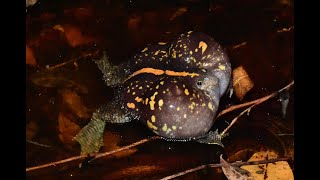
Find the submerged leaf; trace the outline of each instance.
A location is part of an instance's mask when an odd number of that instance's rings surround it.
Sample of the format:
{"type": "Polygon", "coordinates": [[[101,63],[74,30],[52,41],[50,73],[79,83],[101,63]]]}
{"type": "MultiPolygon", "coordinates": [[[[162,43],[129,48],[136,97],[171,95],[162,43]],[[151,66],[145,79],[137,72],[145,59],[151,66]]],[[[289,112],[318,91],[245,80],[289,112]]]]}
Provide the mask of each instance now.
{"type": "Polygon", "coordinates": [[[174,11],[176,12],[171,16],[169,20],[171,21],[182,15],[188,11],[188,8],[186,7],[181,7],[176,10],[178,11],[174,11]]]}
{"type": "Polygon", "coordinates": [[[141,166],[128,167],[115,172],[107,175],[105,178],[106,179],[127,179],[127,178],[131,179],[132,177],[139,176],[145,176],[149,174],[155,174],[165,169],[162,167],[156,166],[150,165],[152,166],[144,165],[139,165],[141,166]]]}
{"type": "Polygon", "coordinates": [[[222,166],[222,169],[224,173],[228,180],[253,180],[249,172],[236,166],[233,166],[231,165],[226,161],[222,158],[222,154],[220,157],[220,162],[222,166]]]}
{"type": "Polygon", "coordinates": [[[247,92],[251,90],[253,88],[254,84],[245,70],[242,66],[240,66],[233,70],[233,86],[236,96],[241,100],[243,99],[247,92]]]}
{"type": "Polygon", "coordinates": [[[58,128],[60,133],[59,135],[59,139],[65,144],[70,144],[72,145],[76,143],[73,139],[76,134],[80,131],[80,127],[75,123],[65,114],[60,112],[59,114],[58,121],[58,128]]]}
{"type": "Polygon", "coordinates": [[[33,66],[36,66],[37,64],[37,63],[32,50],[30,47],[26,46],[26,64],[33,66]]]}
{"type": "Polygon", "coordinates": [[[35,136],[38,131],[38,124],[36,122],[32,121],[31,121],[27,124],[26,129],[26,139],[30,140],[35,136]]]}
{"type": "Polygon", "coordinates": [[[90,116],[89,110],[83,103],[80,96],[75,92],[71,90],[67,89],[64,89],[60,91],[63,101],[63,102],[71,111],[73,113],[78,117],[82,119],[86,119],[91,117],[90,116]]]}
{"type": "MultiPolygon", "coordinates": [[[[287,161],[277,161],[279,162],[265,164],[253,165],[245,165],[240,167],[250,172],[253,177],[257,180],[293,180],[294,178],[293,173],[287,161]]],[[[273,151],[261,151],[263,152],[258,152],[253,155],[252,156],[248,161],[256,161],[260,160],[273,159],[278,157],[278,155],[273,151]]]]}
{"type": "MultiPolygon", "coordinates": [[[[112,133],[107,131],[104,135],[104,144],[105,144],[103,152],[104,151],[110,151],[115,150],[121,148],[121,147],[117,145],[119,144],[121,139],[120,135],[112,133]]],[[[136,152],[138,150],[135,148],[131,148],[133,149],[128,149],[114,154],[112,155],[118,158],[128,156],[136,152]]]]}

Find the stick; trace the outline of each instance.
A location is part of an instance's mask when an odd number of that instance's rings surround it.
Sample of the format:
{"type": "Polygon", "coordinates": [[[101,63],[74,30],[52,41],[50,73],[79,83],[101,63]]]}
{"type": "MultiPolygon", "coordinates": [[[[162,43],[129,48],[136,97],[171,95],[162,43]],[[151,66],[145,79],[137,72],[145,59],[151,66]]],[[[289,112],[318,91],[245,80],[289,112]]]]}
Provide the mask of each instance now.
{"type": "MultiPolygon", "coordinates": [[[[281,89],[276,92],[273,93],[267,96],[261,98],[257,100],[255,100],[255,103],[248,108],[246,109],[242,112],[236,117],[235,117],[226,129],[224,129],[224,131],[219,135],[223,136],[231,127],[239,118],[240,117],[247,112],[248,112],[255,106],[262,103],[263,102],[275,96],[279,93],[291,87],[294,83],[294,81],[290,81],[292,82],[288,84],[288,85],[281,89]]],[[[248,102],[247,104],[249,104],[248,102]]]]}
{"type": "MultiPolygon", "coordinates": [[[[160,137],[158,136],[153,136],[155,137],[147,138],[143,139],[127,146],[122,147],[118,149],[108,152],[100,153],[98,153],[94,156],[96,157],[88,162],[90,162],[96,159],[109,155],[125,150],[139,145],[156,139],[160,139],[160,137]]],[[[38,166],[30,167],[31,168],[26,168],[26,172],[27,172],[43,168],[52,166],[56,166],[56,165],[72,161],[86,158],[89,156],[86,154],[83,155],[81,155],[72,157],[62,160],[38,166]]]]}
{"type": "Polygon", "coordinates": [[[218,114],[217,118],[227,113],[243,107],[244,107],[254,104],[258,103],[259,104],[264,101],[265,101],[270,98],[273,97],[282,91],[286,89],[287,89],[294,84],[294,81],[290,81],[292,82],[290,83],[285,87],[274,93],[264,97],[248,102],[241,104],[230,106],[229,108],[225,109],[218,114]]]}
{"type": "MultiPolygon", "coordinates": [[[[220,164],[211,164],[201,165],[194,168],[189,169],[175,174],[168,176],[165,177],[159,180],[169,180],[186,174],[200,170],[205,168],[208,167],[216,168],[217,167],[222,167],[222,164],[218,163],[220,164]]],[[[230,165],[239,166],[237,167],[244,165],[255,165],[262,164],[273,163],[279,161],[287,161],[291,159],[287,157],[283,157],[285,158],[278,158],[266,160],[253,161],[247,162],[241,162],[237,161],[237,162],[230,163],[230,165]]]]}

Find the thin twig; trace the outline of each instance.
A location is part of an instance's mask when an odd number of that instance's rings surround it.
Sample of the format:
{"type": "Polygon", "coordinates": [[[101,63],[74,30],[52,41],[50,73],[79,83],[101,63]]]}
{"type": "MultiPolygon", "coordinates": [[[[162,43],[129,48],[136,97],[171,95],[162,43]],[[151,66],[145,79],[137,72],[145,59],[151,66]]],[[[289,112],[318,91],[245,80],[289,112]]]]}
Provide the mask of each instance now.
{"type": "MultiPolygon", "coordinates": [[[[279,158],[264,160],[255,161],[243,162],[238,161],[236,162],[230,163],[230,165],[236,166],[251,165],[265,164],[269,163],[273,163],[279,161],[287,161],[291,159],[289,157],[285,157],[283,158],[279,158]]],[[[222,167],[222,164],[218,163],[220,164],[209,164],[198,166],[194,168],[186,170],[182,172],[165,177],[159,180],[169,180],[186,174],[200,170],[205,168],[208,167],[216,168],[217,167],[222,167]]]]}
{"type": "MultiPolygon", "coordinates": [[[[89,162],[93,161],[92,160],[116,153],[136,146],[156,139],[160,139],[160,137],[158,136],[153,136],[155,137],[147,138],[143,139],[127,146],[122,147],[118,149],[108,152],[100,153],[98,153],[94,156],[96,157],[89,162]]],[[[82,155],[76,156],[73,157],[58,161],[38,166],[30,167],[31,168],[26,168],[26,172],[27,172],[43,168],[52,166],[56,166],[56,165],[64,163],[81,159],[87,158],[89,156],[86,154],[82,155]]]]}
{"type": "Polygon", "coordinates": [[[293,81],[285,87],[278,91],[274,93],[264,97],[248,102],[241,104],[230,106],[229,108],[225,109],[218,114],[217,118],[227,113],[243,107],[245,107],[253,104],[260,103],[262,103],[259,101],[265,100],[263,101],[267,100],[265,98],[269,99],[269,98],[273,97],[285,89],[287,89],[294,84],[294,81],[293,81]]]}
{"type": "Polygon", "coordinates": [[[294,79],[293,81],[283,88],[267,96],[261,98],[257,101],[256,99],[254,104],[253,104],[248,108],[241,112],[238,116],[234,118],[227,128],[223,130],[223,132],[219,135],[223,136],[231,127],[239,118],[240,117],[247,112],[248,112],[255,106],[275,96],[279,93],[289,88],[294,84],[294,79]]]}
{"type": "Polygon", "coordinates": [[[94,51],[96,52],[88,53],[87,53],[75,58],[70,59],[72,60],[66,61],[64,62],[53,66],[45,69],[50,71],[55,69],[66,65],[70,63],[73,63],[77,61],[82,58],[85,58],[90,57],[96,54],[97,54],[98,51],[94,51]]]}
{"type": "Polygon", "coordinates": [[[111,151],[97,154],[93,159],[88,162],[92,162],[92,161],[105,156],[117,153],[118,152],[126,150],[141,144],[148,142],[152,140],[158,139],[162,138],[159,136],[154,136],[150,138],[146,138],[131,144],[127,146],[125,146],[121,148],[111,151]]]}
{"type": "Polygon", "coordinates": [[[26,142],[36,145],[44,147],[51,147],[51,146],[43,144],[33,141],[26,139],[26,142]]]}

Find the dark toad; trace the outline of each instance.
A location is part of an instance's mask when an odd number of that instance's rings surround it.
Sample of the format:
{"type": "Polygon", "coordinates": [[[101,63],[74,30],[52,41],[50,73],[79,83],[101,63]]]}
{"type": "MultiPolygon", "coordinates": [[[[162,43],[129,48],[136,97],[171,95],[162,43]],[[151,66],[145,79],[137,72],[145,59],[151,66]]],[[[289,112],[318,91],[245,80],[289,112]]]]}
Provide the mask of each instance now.
{"type": "Polygon", "coordinates": [[[90,153],[97,152],[103,144],[102,137],[106,122],[113,123],[121,123],[128,122],[135,119],[146,125],[151,131],[167,140],[195,140],[199,142],[221,144],[221,137],[216,133],[210,131],[214,121],[218,108],[220,99],[230,87],[231,67],[227,54],[219,44],[211,37],[203,33],[190,31],[189,33],[182,34],[176,39],[167,43],[150,44],[143,49],[128,62],[117,66],[111,64],[106,56],[96,62],[102,72],[107,85],[114,87],[117,93],[113,101],[101,107],[95,111],[89,124],[81,130],[75,138],[80,144],[82,153],[90,153]]]}

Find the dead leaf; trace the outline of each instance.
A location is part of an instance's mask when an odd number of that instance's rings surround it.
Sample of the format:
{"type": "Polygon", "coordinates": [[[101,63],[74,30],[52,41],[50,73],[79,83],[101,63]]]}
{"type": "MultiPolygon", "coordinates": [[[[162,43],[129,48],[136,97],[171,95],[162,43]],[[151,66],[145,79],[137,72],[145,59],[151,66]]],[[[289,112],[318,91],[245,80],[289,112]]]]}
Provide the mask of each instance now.
{"type": "Polygon", "coordinates": [[[73,139],[80,130],[81,128],[75,123],[65,114],[60,112],[59,114],[58,121],[58,127],[60,134],[59,133],[59,138],[63,143],[68,145],[72,145],[76,144],[76,140],[75,142],[73,139]]]}
{"type": "MultiPolygon", "coordinates": [[[[120,135],[116,134],[106,131],[104,135],[104,143],[103,152],[105,152],[115,150],[120,148],[122,147],[118,146],[119,143],[121,139],[120,135]]],[[[113,154],[113,157],[117,157],[118,158],[128,156],[136,152],[137,150],[136,148],[133,148],[126,150],[118,152],[118,153],[113,154]]]]}
{"type": "Polygon", "coordinates": [[[222,158],[222,155],[220,155],[220,162],[222,166],[223,173],[224,173],[228,180],[253,180],[253,179],[248,171],[245,170],[235,166],[230,165],[229,163],[222,158]]]}
{"type": "Polygon", "coordinates": [[[82,31],[79,28],[72,25],[65,24],[63,27],[67,41],[68,42],[70,46],[75,47],[81,45],[89,44],[90,43],[94,41],[94,38],[87,35],[84,35],[82,31]]]}
{"type": "MultiPolygon", "coordinates": [[[[245,165],[240,167],[250,172],[253,177],[257,180],[293,180],[294,178],[293,173],[287,161],[277,161],[279,162],[265,164],[253,165],[245,165]]],[[[261,151],[263,152],[258,152],[253,155],[252,156],[248,161],[256,161],[260,160],[273,159],[278,157],[278,155],[273,151],[261,151]]]]}
{"type": "Polygon", "coordinates": [[[34,5],[38,0],[26,0],[26,7],[29,7],[34,5]]]}
{"type": "Polygon", "coordinates": [[[254,84],[245,70],[242,66],[240,66],[233,70],[233,86],[236,96],[241,100],[243,99],[247,92],[251,90],[253,88],[254,84]]]}
{"type": "Polygon", "coordinates": [[[176,10],[178,11],[174,11],[176,12],[171,16],[169,20],[171,21],[182,15],[188,11],[188,8],[186,7],[181,7],[176,10]]]}
{"type": "Polygon", "coordinates": [[[84,105],[81,99],[81,98],[76,92],[69,89],[63,89],[60,91],[61,97],[62,95],[63,102],[71,111],[74,114],[78,117],[82,119],[86,119],[90,118],[91,114],[89,109],[84,105]]]}
{"type": "Polygon", "coordinates": [[[38,131],[38,124],[35,122],[34,121],[30,121],[26,126],[26,139],[30,140],[35,136],[38,131]]]}
{"type": "Polygon", "coordinates": [[[33,51],[31,48],[26,45],[26,64],[33,66],[36,66],[37,64],[36,60],[34,56],[33,51]]]}
{"type": "Polygon", "coordinates": [[[115,172],[107,175],[105,178],[106,179],[128,179],[126,178],[132,179],[129,177],[133,177],[141,175],[146,176],[150,174],[155,174],[164,169],[163,167],[156,166],[140,165],[142,166],[137,166],[125,168],[115,172]]]}
{"type": "Polygon", "coordinates": [[[56,25],[52,27],[54,28],[52,29],[60,31],[64,33],[65,32],[63,27],[60,25],[56,25]]]}
{"type": "Polygon", "coordinates": [[[134,15],[129,17],[127,25],[129,30],[138,30],[141,23],[142,17],[137,15],[134,15]]]}

